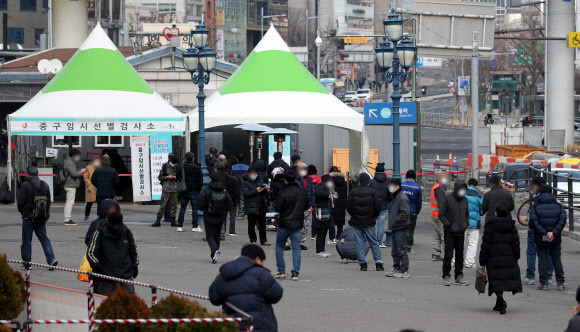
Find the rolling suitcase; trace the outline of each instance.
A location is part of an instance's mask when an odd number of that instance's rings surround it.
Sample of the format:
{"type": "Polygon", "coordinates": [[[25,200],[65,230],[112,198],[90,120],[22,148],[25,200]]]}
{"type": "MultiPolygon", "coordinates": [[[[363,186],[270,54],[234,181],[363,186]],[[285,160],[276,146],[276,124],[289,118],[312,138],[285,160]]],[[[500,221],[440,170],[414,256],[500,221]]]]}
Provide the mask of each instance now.
{"type": "Polygon", "coordinates": [[[475,289],[478,291],[478,295],[485,292],[487,281],[487,273],[483,268],[479,267],[476,271],[475,289]]]}

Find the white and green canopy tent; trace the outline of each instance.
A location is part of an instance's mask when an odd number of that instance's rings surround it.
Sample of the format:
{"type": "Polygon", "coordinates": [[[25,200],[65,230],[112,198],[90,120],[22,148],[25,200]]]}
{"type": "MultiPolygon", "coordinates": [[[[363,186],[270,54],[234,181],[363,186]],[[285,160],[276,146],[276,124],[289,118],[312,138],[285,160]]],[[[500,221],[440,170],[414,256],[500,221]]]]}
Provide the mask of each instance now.
{"type": "Polygon", "coordinates": [[[8,125],[9,135],[31,135],[40,136],[63,135],[98,136],[105,135],[144,135],[165,133],[175,135],[184,135],[185,121],[183,114],[174,108],[152,89],[150,85],[137,73],[109,38],[100,25],[98,24],[78,50],[59,73],[36,95],[20,109],[8,116],[8,125]]]}
{"type": "MultiPolygon", "coordinates": [[[[273,26],[271,26],[260,42],[248,57],[226,82],[212,95],[207,100],[205,106],[205,128],[252,123],[288,123],[321,124],[347,129],[349,133],[350,151],[362,151],[362,155],[350,153],[350,171],[361,169],[364,161],[368,160],[369,149],[364,130],[364,116],[344,104],[333,95],[312,76],[291,51],[273,26]]],[[[196,109],[188,114],[189,131],[193,132],[198,131],[198,110],[196,109]]]]}

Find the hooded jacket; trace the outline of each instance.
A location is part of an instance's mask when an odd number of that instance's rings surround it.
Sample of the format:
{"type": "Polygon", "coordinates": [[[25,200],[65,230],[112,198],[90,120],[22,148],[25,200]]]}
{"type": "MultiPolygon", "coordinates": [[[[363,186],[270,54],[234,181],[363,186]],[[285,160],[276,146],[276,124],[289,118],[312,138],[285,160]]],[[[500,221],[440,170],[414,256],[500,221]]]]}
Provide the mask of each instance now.
{"type": "MultiPolygon", "coordinates": [[[[349,227],[345,228],[338,240],[337,239],[336,249],[339,254],[341,258],[345,258],[351,260],[358,260],[356,242],[355,231],[354,227],[349,227]]],[[[371,247],[365,237],[364,243],[365,249],[365,257],[371,247]]]]}
{"type": "Polygon", "coordinates": [[[89,247],[91,239],[94,233],[101,225],[106,218],[106,213],[110,208],[112,206],[116,206],[117,210],[120,211],[120,207],[117,202],[112,199],[106,199],[101,202],[99,211],[98,212],[98,218],[93,221],[90,225],[85,237],[85,244],[89,247]]]}
{"type": "Polygon", "coordinates": [[[226,187],[226,189],[232,199],[233,204],[236,205],[239,203],[240,195],[240,182],[238,178],[233,175],[229,174],[225,169],[217,171],[219,172],[219,173],[222,177],[222,181],[226,187]]]}
{"type": "Polygon", "coordinates": [[[203,211],[203,219],[205,223],[212,224],[220,224],[225,222],[227,216],[225,213],[221,216],[215,216],[209,215],[208,211],[209,205],[211,198],[212,192],[220,192],[225,191],[226,195],[226,207],[227,211],[231,211],[233,207],[232,199],[228,193],[225,186],[222,181],[211,181],[208,187],[203,189],[198,198],[198,209],[203,211]]]}
{"type": "Polygon", "coordinates": [[[258,214],[261,209],[266,209],[266,199],[267,191],[258,192],[257,188],[265,184],[262,177],[258,174],[256,179],[251,181],[248,174],[244,174],[242,177],[241,191],[244,198],[244,210],[245,214],[258,214]]]}
{"type": "Polygon", "coordinates": [[[469,215],[469,228],[477,229],[481,229],[481,215],[483,211],[482,208],[482,197],[479,193],[477,189],[473,187],[468,187],[467,191],[465,195],[468,201],[469,215]]]}
{"type": "Polygon", "coordinates": [[[543,192],[538,195],[532,200],[532,204],[529,211],[530,217],[529,223],[532,224],[535,234],[535,242],[542,242],[542,236],[546,236],[550,232],[554,232],[555,240],[549,244],[557,244],[561,242],[561,232],[566,223],[567,215],[563,206],[558,202],[553,194],[548,192],[543,192]]]}
{"type": "Polygon", "coordinates": [[[346,177],[343,173],[338,172],[334,172],[329,175],[333,178],[335,186],[335,190],[339,196],[334,200],[334,208],[332,211],[334,225],[338,226],[342,226],[345,224],[346,212],[347,188],[346,177]]]}
{"type": "Polygon", "coordinates": [[[459,197],[458,192],[463,186],[464,182],[460,181],[456,181],[452,194],[445,197],[443,201],[439,203],[439,218],[443,224],[446,231],[453,233],[455,235],[462,235],[465,231],[469,223],[469,215],[468,202],[466,197],[459,197]]]}
{"type": "Polygon", "coordinates": [[[394,198],[388,217],[388,228],[392,231],[399,231],[404,230],[409,228],[411,224],[410,219],[410,207],[408,198],[404,191],[400,188],[393,194],[394,198]]]}
{"type": "Polygon", "coordinates": [[[106,223],[102,223],[93,235],[86,255],[93,272],[123,279],[128,279],[136,277],[139,260],[136,245],[131,231],[124,225],[123,226],[120,233],[113,233],[106,223]]]}
{"type": "Polygon", "coordinates": [[[267,166],[264,160],[259,159],[255,161],[254,161],[253,165],[255,168],[258,174],[261,178],[264,183],[264,184],[268,184],[269,178],[269,173],[266,173],[267,169],[267,166]]]}
{"type": "Polygon", "coordinates": [[[484,231],[479,259],[480,264],[486,267],[489,283],[488,294],[490,295],[496,292],[505,292],[510,291],[514,294],[522,291],[522,286],[519,266],[518,261],[520,258],[520,244],[519,235],[514,221],[509,217],[503,217],[489,216],[485,224],[484,231]]]}
{"type": "Polygon", "coordinates": [[[349,224],[356,227],[370,227],[376,225],[376,219],[382,210],[381,202],[376,191],[368,186],[367,185],[363,185],[352,190],[349,194],[346,204],[346,208],[351,217],[349,224]]]}
{"type": "MultiPolygon", "coordinates": [[[[283,289],[275,279],[271,275],[269,270],[261,266],[251,259],[247,257],[242,256],[238,258],[222,265],[219,270],[220,274],[216,278],[209,288],[209,297],[212,304],[217,305],[221,305],[226,313],[240,318],[244,318],[224,304],[227,302],[247,313],[253,317],[254,331],[274,332],[278,330],[277,322],[272,305],[279,302],[283,295],[283,289]]],[[[240,324],[240,330],[245,330],[246,324],[242,322],[240,324]]]]}
{"type": "Polygon", "coordinates": [[[287,184],[284,188],[279,191],[274,205],[275,211],[279,212],[278,227],[286,229],[292,229],[294,230],[303,228],[304,224],[304,211],[308,210],[310,207],[309,199],[304,189],[299,186],[295,181],[287,184]]]}
{"type": "Polygon", "coordinates": [[[388,189],[388,185],[389,183],[388,178],[385,173],[381,172],[377,172],[374,177],[370,182],[369,186],[377,191],[377,194],[380,200],[381,204],[381,210],[387,210],[389,202],[391,202],[393,198],[391,194],[388,189]]]}
{"type": "Polygon", "coordinates": [[[282,159],[275,159],[267,168],[267,174],[269,178],[272,178],[272,171],[276,168],[280,167],[286,170],[290,169],[290,166],[282,159]]]}
{"type": "Polygon", "coordinates": [[[333,226],[332,212],[334,204],[334,199],[331,195],[331,190],[323,183],[318,184],[314,190],[315,202],[315,209],[313,214],[312,227],[315,228],[329,228],[333,226]],[[330,218],[327,220],[319,220],[316,216],[316,210],[320,208],[321,209],[326,209],[326,208],[330,210],[330,218]]]}

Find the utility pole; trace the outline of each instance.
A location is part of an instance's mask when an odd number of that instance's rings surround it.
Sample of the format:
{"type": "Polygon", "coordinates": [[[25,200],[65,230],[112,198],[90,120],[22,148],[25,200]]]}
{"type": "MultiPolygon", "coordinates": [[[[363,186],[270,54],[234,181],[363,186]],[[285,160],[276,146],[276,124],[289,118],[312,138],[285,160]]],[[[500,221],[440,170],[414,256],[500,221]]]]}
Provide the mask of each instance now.
{"type": "Polygon", "coordinates": [[[5,11],[5,13],[3,13],[3,18],[2,22],[3,28],[3,38],[2,36],[3,42],[3,50],[8,50],[8,15],[5,11]]]}
{"type": "MultiPolygon", "coordinates": [[[[316,0],[316,6],[315,10],[316,20],[316,30],[318,36],[320,25],[320,0],[316,0]]],[[[320,50],[321,46],[317,46],[317,79],[320,83],[320,50]]]]}
{"type": "Polygon", "coordinates": [[[479,143],[478,140],[479,118],[479,92],[478,85],[479,75],[478,71],[479,67],[478,48],[478,32],[473,30],[473,45],[471,61],[471,92],[472,138],[472,177],[479,179],[479,173],[478,166],[479,158],[478,147],[479,143]]]}

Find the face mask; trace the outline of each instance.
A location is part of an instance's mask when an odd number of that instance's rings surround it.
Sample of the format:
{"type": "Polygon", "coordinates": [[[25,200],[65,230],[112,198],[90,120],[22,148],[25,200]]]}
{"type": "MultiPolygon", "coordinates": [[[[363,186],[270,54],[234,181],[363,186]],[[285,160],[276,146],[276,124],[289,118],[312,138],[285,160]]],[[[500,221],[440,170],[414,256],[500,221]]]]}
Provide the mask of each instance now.
{"type": "Polygon", "coordinates": [[[76,162],[80,161],[80,157],[78,156],[77,156],[72,159],[76,162]]]}
{"type": "Polygon", "coordinates": [[[258,175],[249,175],[249,179],[252,181],[256,180],[257,176],[258,175]]]}
{"type": "Polygon", "coordinates": [[[464,197],[466,193],[466,190],[462,189],[464,190],[459,190],[457,194],[458,194],[459,197],[464,197]]]}
{"type": "Polygon", "coordinates": [[[332,190],[334,187],[334,183],[330,181],[325,183],[326,187],[332,190]]]}
{"type": "Polygon", "coordinates": [[[101,163],[99,162],[94,162],[94,166],[96,167],[100,167],[101,165],[101,163]]]}
{"type": "Polygon", "coordinates": [[[388,189],[390,193],[393,193],[397,190],[393,187],[389,187],[388,189]]]}
{"type": "Polygon", "coordinates": [[[440,184],[445,185],[448,183],[448,179],[446,178],[444,178],[440,180],[440,184]]]}
{"type": "Polygon", "coordinates": [[[298,173],[301,178],[303,178],[307,176],[307,171],[301,170],[303,171],[299,171],[298,173]]]}

